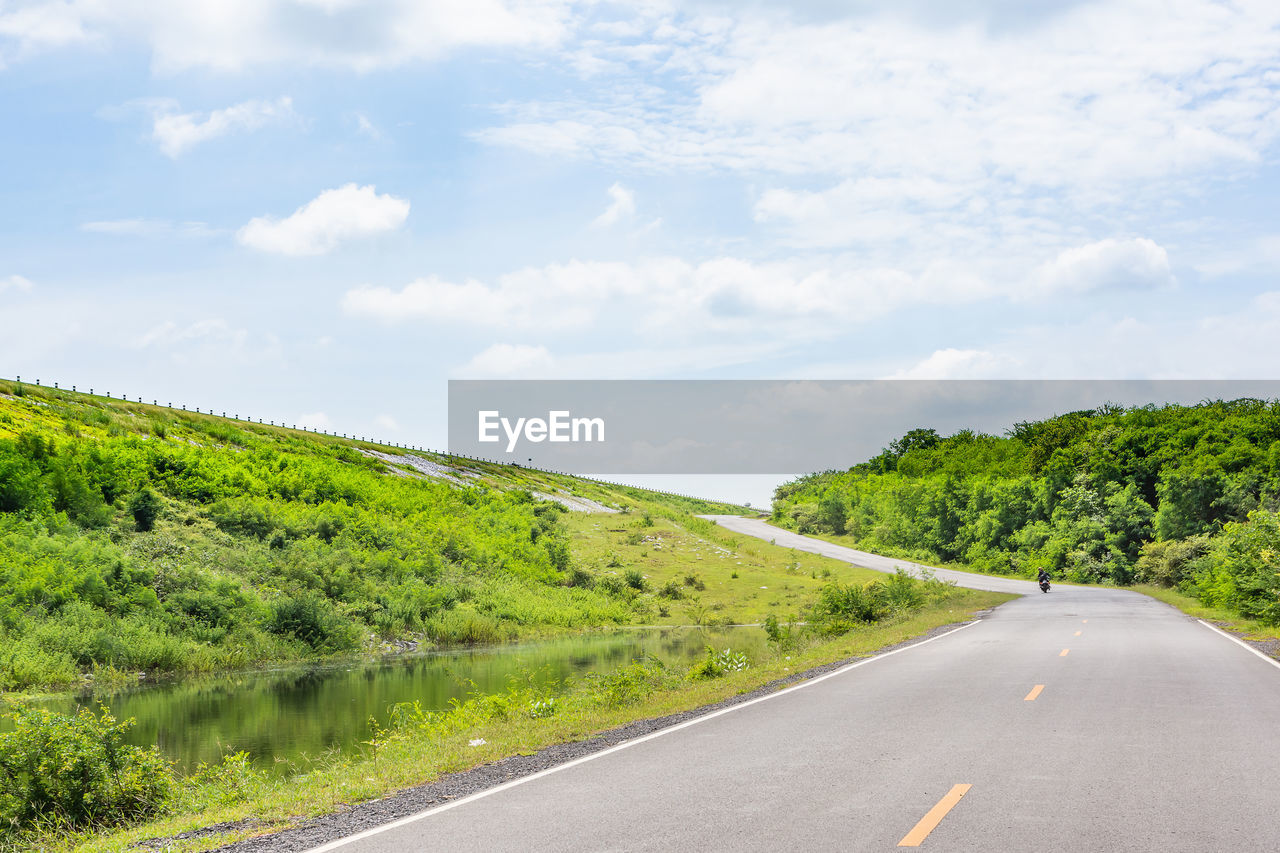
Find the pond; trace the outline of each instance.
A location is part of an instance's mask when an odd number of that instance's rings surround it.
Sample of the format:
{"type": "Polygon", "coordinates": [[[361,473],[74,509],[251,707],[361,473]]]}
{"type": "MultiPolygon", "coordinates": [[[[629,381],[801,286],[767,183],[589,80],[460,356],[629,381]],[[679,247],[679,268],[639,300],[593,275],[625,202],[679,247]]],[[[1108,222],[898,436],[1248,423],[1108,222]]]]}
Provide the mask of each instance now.
{"type": "Polygon", "coordinates": [[[334,747],[350,752],[370,736],[369,717],[386,722],[389,708],[396,703],[418,701],[426,709],[442,709],[473,692],[496,693],[506,689],[511,678],[528,679],[541,686],[555,686],[588,673],[606,673],[651,655],[669,664],[690,665],[704,654],[705,645],[742,651],[757,660],[767,644],[763,629],[752,627],[729,628],[647,628],[577,635],[521,644],[402,654],[385,658],[187,678],[97,697],[90,695],[64,696],[49,700],[44,706],[66,713],[104,703],[118,719],[136,718],[129,740],[140,745],[156,744],[185,773],[202,762],[217,763],[226,751],[246,751],[259,766],[276,766],[284,772],[334,747]]]}

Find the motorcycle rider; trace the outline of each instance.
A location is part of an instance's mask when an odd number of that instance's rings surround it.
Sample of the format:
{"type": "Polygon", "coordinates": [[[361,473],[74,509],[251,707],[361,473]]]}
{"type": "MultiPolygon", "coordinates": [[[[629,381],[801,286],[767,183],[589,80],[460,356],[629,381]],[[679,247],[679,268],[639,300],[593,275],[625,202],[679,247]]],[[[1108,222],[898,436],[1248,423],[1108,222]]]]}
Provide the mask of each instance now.
{"type": "Polygon", "coordinates": [[[1039,569],[1037,582],[1042,592],[1048,592],[1050,584],[1049,583],[1050,577],[1046,568],[1042,567],[1039,569]]]}

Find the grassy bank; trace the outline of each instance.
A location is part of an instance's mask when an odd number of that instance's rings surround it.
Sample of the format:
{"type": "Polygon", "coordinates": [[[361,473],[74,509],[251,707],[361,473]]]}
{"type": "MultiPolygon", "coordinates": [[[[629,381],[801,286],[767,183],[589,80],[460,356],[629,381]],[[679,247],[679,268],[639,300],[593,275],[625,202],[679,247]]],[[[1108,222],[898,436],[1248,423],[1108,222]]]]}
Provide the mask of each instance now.
{"type": "Polygon", "coordinates": [[[684,515],[660,516],[641,514],[637,517],[574,514],[564,520],[577,566],[598,578],[614,579],[636,591],[635,604],[650,625],[693,625],[758,624],[771,614],[784,618],[807,607],[827,582],[866,583],[883,579],[885,575],[836,560],[781,547],[750,537],[731,533],[706,520],[684,515]]]}
{"type": "Polygon", "coordinates": [[[372,732],[362,755],[332,754],[320,757],[289,779],[257,771],[233,755],[222,766],[207,768],[182,784],[163,817],[125,829],[94,832],[61,832],[50,826],[38,834],[9,839],[10,849],[44,849],[54,851],[124,851],[142,840],[168,837],[218,824],[257,821],[181,843],[181,850],[207,850],[247,836],[286,827],[306,818],[511,755],[530,754],[545,746],[578,740],[630,722],[693,709],[722,700],[819,665],[863,655],[950,623],[964,620],[975,611],[1002,603],[1012,596],[952,588],[931,594],[926,606],[831,638],[797,637],[738,669],[743,662],[724,656],[727,666],[717,666],[713,657],[688,672],[671,671],[651,662],[632,664],[607,677],[586,679],[555,697],[518,685],[502,695],[476,697],[446,713],[428,713],[401,705],[391,727],[372,732]]]}
{"type": "Polygon", "coordinates": [[[1172,606],[1193,617],[1218,624],[1228,630],[1250,640],[1280,640],[1280,626],[1267,625],[1255,620],[1242,618],[1239,613],[1224,607],[1204,605],[1199,599],[1168,587],[1143,584],[1129,587],[1135,591],[1142,593],[1172,606]]]}
{"type": "Polygon", "coordinates": [[[729,506],[508,466],[443,456],[203,414],[0,381],[0,689],[21,691],[76,686],[85,680],[120,681],[124,674],[206,672],[264,663],[378,651],[399,640],[438,645],[502,642],[547,633],[644,622],[658,612],[637,587],[576,561],[565,520],[572,509],[598,511],[627,525],[642,519],[669,525],[696,512],[733,511],[729,506]]]}

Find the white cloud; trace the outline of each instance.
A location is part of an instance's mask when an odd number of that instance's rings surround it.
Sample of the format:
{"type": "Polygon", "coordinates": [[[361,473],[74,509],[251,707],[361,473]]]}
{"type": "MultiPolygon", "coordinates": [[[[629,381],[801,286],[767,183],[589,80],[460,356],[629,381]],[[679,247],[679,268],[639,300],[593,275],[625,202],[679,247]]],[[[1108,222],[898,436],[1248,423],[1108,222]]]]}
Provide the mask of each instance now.
{"type": "Polygon", "coordinates": [[[152,350],[163,355],[173,364],[180,367],[213,367],[231,364],[260,367],[279,362],[282,356],[282,348],[278,339],[272,334],[253,334],[249,330],[232,326],[220,318],[209,318],[181,325],[172,321],[167,321],[154,326],[127,343],[135,350],[152,350]]]}
{"type": "Polygon", "coordinates": [[[1041,266],[1033,279],[1033,285],[1027,295],[1080,294],[1098,290],[1133,289],[1146,289],[1170,286],[1174,281],[1165,249],[1145,237],[1127,240],[1107,239],[1063,251],[1054,259],[1041,266]]]}
{"type": "Polygon", "coordinates": [[[290,98],[282,97],[274,101],[252,100],[206,113],[195,112],[181,113],[175,112],[176,106],[172,101],[152,101],[153,115],[152,137],[165,155],[175,158],[190,148],[205,141],[235,132],[256,130],[268,124],[292,121],[296,119],[290,98]]]}
{"type": "Polygon", "coordinates": [[[785,228],[789,244],[807,247],[840,246],[852,244],[878,244],[907,237],[915,237],[926,221],[940,227],[954,221],[978,189],[970,184],[950,183],[927,177],[864,177],[845,181],[822,191],[770,190],[763,193],[754,206],[754,218],[761,223],[780,223],[785,228]]]}
{"type": "MultiPolygon", "coordinates": [[[[66,2],[50,2],[33,5],[27,5],[8,11],[0,11],[0,40],[7,39],[13,41],[17,48],[16,55],[20,57],[45,49],[62,47],[91,40],[92,36],[85,30],[78,5],[66,2]]],[[[4,66],[4,54],[0,52],[0,69],[4,66]]]]}
{"type": "Polygon", "coordinates": [[[1010,377],[1016,375],[1019,363],[1016,359],[984,350],[947,348],[934,351],[930,356],[910,367],[896,372],[887,378],[896,379],[966,379],[1010,377]]]}
{"type": "Polygon", "coordinates": [[[621,184],[616,182],[607,189],[611,200],[608,208],[592,222],[597,227],[609,227],[624,219],[629,218],[634,215],[636,208],[634,192],[621,184]]]}
{"type": "Polygon", "coordinates": [[[711,333],[766,338],[823,336],[872,319],[907,304],[968,302],[993,295],[982,281],[937,266],[913,275],[898,269],[800,261],[761,263],[726,256],[694,264],[674,257],[658,257],[632,262],[571,262],[522,269],[499,276],[492,283],[471,279],[454,283],[434,276],[416,280],[400,289],[368,285],[346,292],[341,307],[349,315],[370,317],[387,323],[414,321],[453,326],[461,324],[494,329],[588,331],[603,318],[624,316],[647,333],[670,338],[711,333]]]}
{"type": "Polygon", "coordinates": [[[353,114],[354,121],[358,132],[372,139],[377,140],[382,139],[382,133],[379,129],[367,116],[358,112],[353,114]]]}
{"type": "Polygon", "coordinates": [[[93,221],[82,223],[80,229],[86,232],[118,236],[147,237],[167,236],[172,235],[188,237],[202,237],[216,235],[219,231],[202,222],[185,222],[177,223],[165,220],[133,218],[126,219],[93,221]]]}
{"type": "Polygon", "coordinates": [[[878,265],[1002,257],[1024,267],[1098,233],[1128,232],[1143,218],[1178,216],[1197,195],[1255,172],[1273,159],[1280,133],[1275,97],[1280,49],[1280,5],[1256,2],[1118,0],[1067,5],[1020,18],[1015,34],[1000,26],[964,22],[981,18],[970,3],[946,22],[872,11],[848,11],[844,20],[796,23],[800,13],[782,4],[740,10],[732,22],[699,15],[695,8],[653,4],[636,13],[641,43],[591,42],[580,47],[596,59],[586,85],[559,99],[503,104],[500,123],[475,134],[482,141],[634,172],[740,174],[761,188],[753,211],[765,234],[795,248],[865,248],[878,265]]]}
{"type": "Polygon", "coordinates": [[[168,348],[188,342],[210,340],[228,344],[236,348],[243,346],[248,336],[247,330],[234,329],[221,319],[206,319],[182,327],[170,320],[151,328],[134,341],[134,346],[138,348],[159,347],[168,348]]]}
{"type": "Polygon", "coordinates": [[[387,0],[374,4],[329,0],[222,0],[202,2],[173,2],[169,0],[46,0],[0,16],[0,36],[9,36],[28,52],[95,38],[124,42],[141,41],[150,48],[155,69],[169,74],[197,67],[232,72],[263,65],[332,67],[364,72],[438,59],[463,48],[543,48],[555,45],[564,37],[569,4],[564,0],[387,0]]]}
{"type": "Polygon", "coordinates": [[[1246,273],[1274,273],[1280,266],[1280,234],[1265,234],[1260,236],[1213,247],[1194,267],[1197,272],[1209,278],[1246,273]]]}
{"type": "Polygon", "coordinates": [[[542,346],[517,345],[502,343],[492,345],[476,355],[460,368],[459,372],[462,376],[489,378],[526,378],[532,376],[543,376],[550,372],[554,366],[555,361],[548,349],[542,346]]]}
{"type": "Polygon", "coordinates": [[[601,46],[619,68],[616,86],[592,86],[592,100],[536,103],[513,107],[512,122],[482,138],[535,148],[655,166],[891,177],[908,175],[950,180],[980,177],[1048,188],[1086,184],[1101,192],[1105,183],[1192,173],[1204,167],[1254,164],[1280,131],[1270,91],[1280,40],[1280,7],[1259,2],[1226,7],[1211,0],[1195,0],[1171,7],[1153,0],[1131,0],[1061,9],[1013,37],[980,25],[920,26],[900,19],[862,15],[822,24],[797,24],[781,15],[746,14],[729,29],[686,14],[672,27],[655,27],[648,37],[650,50],[620,54],[615,44],[601,46]],[[637,97],[629,82],[653,84],[656,72],[675,70],[668,88],[637,97]]]}
{"type": "Polygon", "coordinates": [[[400,425],[394,418],[389,415],[383,414],[379,414],[374,421],[375,425],[386,430],[395,432],[401,429],[400,425]]]}
{"type": "Polygon", "coordinates": [[[254,218],[238,232],[237,237],[242,244],[264,251],[296,256],[322,254],[330,251],[343,241],[393,230],[401,226],[408,216],[410,205],[409,201],[386,194],[378,195],[373,185],[360,187],[353,183],[335,189],[327,190],[283,220],[267,217],[254,218]]]}
{"type": "MultiPolygon", "coordinates": [[[[885,371],[894,378],[1160,379],[1257,379],[1280,375],[1280,349],[1274,345],[1280,337],[1280,290],[1259,294],[1240,307],[1202,317],[1171,318],[1154,321],[1099,313],[1069,322],[1054,321],[998,331],[977,350],[943,349],[903,369],[885,371]]],[[[833,379],[871,372],[866,364],[850,364],[829,373],[833,379]]],[[[817,371],[806,366],[797,374],[811,379],[817,371]]]]}
{"type": "Polygon", "coordinates": [[[0,280],[0,293],[10,290],[21,291],[28,291],[32,289],[33,285],[31,281],[24,277],[16,274],[0,280]]]}
{"type": "Polygon", "coordinates": [[[299,428],[310,429],[320,431],[329,431],[333,425],[330,418],[325,412],[313,412],[304,414],[298,416],[296,424],[299,428]]]}

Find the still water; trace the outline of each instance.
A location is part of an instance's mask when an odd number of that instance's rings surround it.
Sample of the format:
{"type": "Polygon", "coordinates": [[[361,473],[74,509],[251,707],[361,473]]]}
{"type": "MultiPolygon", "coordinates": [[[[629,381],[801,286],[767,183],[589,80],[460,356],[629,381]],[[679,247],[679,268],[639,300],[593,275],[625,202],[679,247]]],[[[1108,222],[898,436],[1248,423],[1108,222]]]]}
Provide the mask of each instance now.
{"type": "Polygon", "coordinates": [[[275,766],[285,773],[334,747],[348,753],[370,737],[369,717],[385,722],[393,703],[419,701],[424,709],[441,709],[475,691],[490,693],[505,691],[511,678],[557,687],[591,672],[603,674],[651,655],[666,663],[687,666],[704,654],[705,645],[744,651],[755,661],[765,648],[765,635],[758,627],[714,629],[680,628],[631,630],[572,636],[524,644],[399,655],[378,660],[245,672],[162,683],[105,696],[60,697],[47,705],[55,710],[72,713],[77,706],[106,705],[118,719],[136,718],[129,740],[140,745],[155,744],[185,772],[202,762],[217,763],[225,752],[245,750],[259,766],[275,766]]]}

